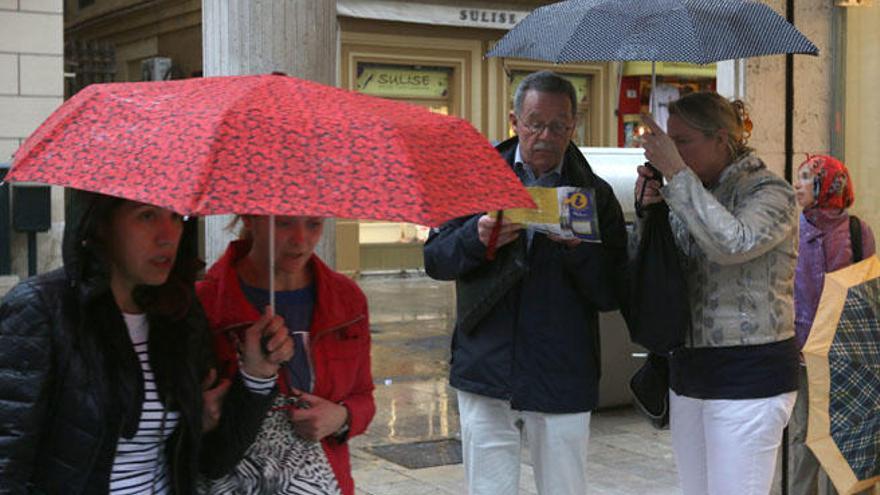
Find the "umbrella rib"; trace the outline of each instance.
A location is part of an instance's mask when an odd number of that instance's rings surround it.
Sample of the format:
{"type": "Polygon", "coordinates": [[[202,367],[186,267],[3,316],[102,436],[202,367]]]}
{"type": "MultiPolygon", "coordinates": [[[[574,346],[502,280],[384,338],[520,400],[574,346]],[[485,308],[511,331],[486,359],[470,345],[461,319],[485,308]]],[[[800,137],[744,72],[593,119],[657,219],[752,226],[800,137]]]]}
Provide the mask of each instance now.
{"type": "MultiPolygon", "coordinates": [[[[69,127],[68,123],[76,124],[80,120],[79,117],[90,107],[89,103],[96,99],[99,96],[98,87],[90,87],[82,90],[78,95],[82,101],[78,100],[76,106],[70,109],[56,121],[51,116],[42,123],[38,128],[24,143],[14,155],[14,163],[23,162],[34,155],[39,144],[55,141],[58,135],[64,131],[69,127]]],[[[11,171],[10,175],[14,175],[11,171]]]]}
{"type": "MultiPolygon", "coordinates": [[[[687,23],[689,27],[690,33],[692,35],[692,39],[698,40],[700,42],[698,48],[700,55],[701,61],[698,63],[705,64],[714,61],[710,60],[706,50],[706,44],[702,38],[694,22],[694,18],[692,15],[686,15],[687,23]]],[[[688,14],[687,9],[684,10],[688,14]]]]}
{"type": "MultiPolygon", "coordinates": [[[[207,203],[208,192],[212,189],[211,186],[214,182],[213,177],[218,164],[217,153],[225,144],[222,139],[222,128],[229,117],[241,104],[246,104],[251,93],[258,84],[248,85],[246,90],[236,95],[231,104],[224,105],[214,123],[211,135],[209,151],[205,156],[203,166],[198,168],[202,171],[198,181],[194,181],[192,201],[189,214],[211,214],[220,212],[204,212],[200,209],[207,203]]],[[[267,76],[258,76],[258,82],[263,82],[267,76]]],[[[223,166],[231,166],[235,164],[224,163],[223,166]]]]}

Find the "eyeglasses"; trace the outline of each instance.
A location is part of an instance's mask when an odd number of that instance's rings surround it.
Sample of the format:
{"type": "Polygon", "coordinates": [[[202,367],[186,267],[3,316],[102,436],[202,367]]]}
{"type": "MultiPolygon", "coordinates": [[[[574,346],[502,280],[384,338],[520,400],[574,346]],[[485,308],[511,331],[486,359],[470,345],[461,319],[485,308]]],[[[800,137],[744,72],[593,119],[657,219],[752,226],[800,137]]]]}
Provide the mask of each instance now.
{"type": "Polygon", "coordinates": [[[569,125],[558,122],[552,122],[548,124],[524,123],[521,125],[532,134],[542,134],[546,128],[553,134],[559,136],[563,136],[573,129],[575,125],[569,125]]]}

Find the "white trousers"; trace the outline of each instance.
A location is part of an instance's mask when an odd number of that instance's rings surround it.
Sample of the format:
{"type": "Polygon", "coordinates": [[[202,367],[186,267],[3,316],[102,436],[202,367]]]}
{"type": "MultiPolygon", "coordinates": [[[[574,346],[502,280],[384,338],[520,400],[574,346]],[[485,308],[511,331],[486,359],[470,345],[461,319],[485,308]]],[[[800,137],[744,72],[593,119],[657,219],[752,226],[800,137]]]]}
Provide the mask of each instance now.
{"type": "Polygon", "coordinates": [[[538,495],[582,495],[586,493],[587,452],[589,437],[590,413],[554,414],[512,410],[508,401],[457,391],[460,416],[463,458],[469,495],[505,495],[518,493],[521,461],[520,457],[524,436],[527,437],[538,495]]]}
{"type": "Polygon", "coordinates": [[[680,396],[670,390],[670,423],[672,442],[683,495],[767,495],[771,489],[783,430],[790,417],[797,393],[791,392],[768,398],[739,400],[703,400],[680,396]]]}

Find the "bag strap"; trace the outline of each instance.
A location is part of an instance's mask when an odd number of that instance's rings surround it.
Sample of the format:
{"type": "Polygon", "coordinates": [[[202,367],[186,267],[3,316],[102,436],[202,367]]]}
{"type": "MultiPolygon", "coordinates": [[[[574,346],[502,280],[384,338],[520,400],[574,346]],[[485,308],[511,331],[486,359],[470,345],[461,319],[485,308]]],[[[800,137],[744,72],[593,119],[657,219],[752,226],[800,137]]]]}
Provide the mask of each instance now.
{"type": "Polygon", "coordinates": [[[850,215],[849,219],[850,237],[853,263],[857,263],[863,259],[862,244],[862,232],[860,219],[854,215],[850,215]]]}

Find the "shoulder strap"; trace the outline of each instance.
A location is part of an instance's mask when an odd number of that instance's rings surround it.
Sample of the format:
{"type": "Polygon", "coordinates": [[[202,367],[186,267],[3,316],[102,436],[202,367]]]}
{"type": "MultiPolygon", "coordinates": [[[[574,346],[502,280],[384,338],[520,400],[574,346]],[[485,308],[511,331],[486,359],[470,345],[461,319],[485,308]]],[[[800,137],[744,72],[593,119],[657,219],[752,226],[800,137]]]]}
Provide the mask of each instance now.
{"type": "Polygon", "coordinates": [[[853,263],[857,263],[863,259],[862,244],[862,231],[860,219],[854,215],[850,215],[849,220],[851,248],[852,250],[853,263]]]}

